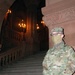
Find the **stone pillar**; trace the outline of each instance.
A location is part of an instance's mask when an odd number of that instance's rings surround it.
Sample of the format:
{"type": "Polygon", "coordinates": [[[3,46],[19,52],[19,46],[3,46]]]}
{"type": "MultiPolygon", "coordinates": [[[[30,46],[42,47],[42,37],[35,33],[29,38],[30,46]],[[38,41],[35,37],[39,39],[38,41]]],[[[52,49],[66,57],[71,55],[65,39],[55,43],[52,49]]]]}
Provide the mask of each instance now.
{"type": "MultiPolygon", "coordinates": [[[[44,20],[46,25],[49,29],[49,35],[51,30],[51,29],[55,27],[63,27],[64,28],[65,38],[66,43],[71,46],[75,48],[75,0],[46,0],[46,7],[42,8],[42,12],[44,16],[43,19],[44,20]]],[[[52,44],[50,34],[49,37],[49,47],[52,47],[52,44]]]]}
{"type": "Polygon", "coordinates": [[[27,23],[26,27],[27,25],[26,31],[26,35],[25,33],[26,37],[25,35],[26,39],[27,49],[27,53],[31,52],[30,53],[30,54],[33,53],[37,52],[39,50],[38,47],[39,49],[38,45],[39,46],[38,41],[37,37],[38,39],[36,30],[37,18],[37,6],[35,5],[29,5],[31,6],[27,6],[27,23]]]}

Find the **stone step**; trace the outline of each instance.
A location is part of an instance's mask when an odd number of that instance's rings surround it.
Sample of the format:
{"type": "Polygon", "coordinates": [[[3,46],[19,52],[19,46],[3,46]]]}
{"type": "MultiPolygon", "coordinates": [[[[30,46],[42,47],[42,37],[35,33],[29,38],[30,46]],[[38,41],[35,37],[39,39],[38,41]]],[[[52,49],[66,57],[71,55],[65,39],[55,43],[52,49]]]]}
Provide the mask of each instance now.
{"type": "Polygon", "coordinates": [[[24,58],[7,66],[0,71],[0,75],[42,75],[42,63],[45,53],[46,52],[41,52],[43,53],[39,53],[31,56],[27,58],[24,58]]]}
{"type": "Polygon", "coordinates": [[[7,73],[3,74],[5,73],[0,73],[0,75],[42,75],[42,73],[31,73],[27,72],[29,73],[25,73],[21,72],[23,73],[7,73]]]}

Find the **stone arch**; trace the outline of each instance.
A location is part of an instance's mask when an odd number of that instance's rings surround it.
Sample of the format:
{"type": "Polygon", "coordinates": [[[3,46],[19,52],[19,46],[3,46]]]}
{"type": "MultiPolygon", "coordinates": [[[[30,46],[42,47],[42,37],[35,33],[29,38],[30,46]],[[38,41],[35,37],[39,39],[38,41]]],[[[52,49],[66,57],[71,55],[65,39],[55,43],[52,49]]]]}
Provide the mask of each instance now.
{"type": "Polygon", "coordinates": [[[15,0],[0,0],[0,32],[1,34],[1,29],[3,20],[6,13],[9,8],[13,3],[15,0]]]}
{"type": "MultiPolygon", "coordinates": [[[[8,1],[8,0],[4,1],[1,2],[4,3],[4,6],[1,7],[4,7],[5,9],[3,9],[3,13],[2,12],[0,16],[2,16],[2,17],[0,21],[2,22],[0,23],[0,32],[2,33],[1,31],[3,31],[2,26],[3,28],[7,28],[1,24],[3,24],[4,21],[4,17],[9,7],[13,4],[14,0],[13,1],[8,1]]],[[[39,0],[38,2],[37,0],[34,1],[34,0],[33,0],[33,4],[31,0],[23,0],[24,4],[25,4],[28,10],[27,11],[29,13],[33,11],[35,13],[35,10],[36,8],[35,8],[35,5],[37,7],[39,6],[40,2],[42,2],[43,1],[44,2],[44,0],[39,0]],[[32,8],[34,10],[31,10],[31,7],[30,6],[32,6],[33,7],[34,6],[34,9],[32,8]]],[[[32,36],[29,36],[32,35],[30,30],[28,30],[28,32],[27,33],[25,33],[25,35],[27,39],[26,39],[27,40],[27,43],[30,43],[31,42],[32,43],[36,42],[36,41],[31,39],[32,38],[32,36]],[[30,34],[30,35],[29,35],[30,34]],[[29,40],[30,40],[30,41],[29,40]],[[32,41],[31,40],[32,40],[32,41]]],[[[8,40],[6,38],[4,38],[5,40],[3,40],[1,39],[1,41],[3,41],[4,43],[3,45],[5,44],[6,47],[7,43],[9,44],[9,42],[7,42],[8,40]]],[[[33,25],[35,25],[35,20],[34,20],[35,17],[33,19],[31,18],[31,20],[33,20],[34,22],[33,25]]],[[[30,20],[28,19],[28,21],[27,22],[29,23],[30,20]]],[[[27,26],[29,25],[30,26],[29,24],[28,25],[26,24],[27,26]]],[[[44,7],[44,5],[42,7],[44,7]]],[[[28,29],[30,29],[30,27],[28,29]]],[[[45,32],[47,31],[45,30],[45,32]]],[[[35,34],[34,36],[36,36],[35,34]]],[[[21,1],[21,0],[18,0],[21,1]]],[[[36,17],[36,14],[35,14],[36,17]]],[[[11,35],[14,36],[14,35],[11,35]]],[[[48,42],[47,43],[48,44],[48,42]]],[[[29,46],[29,44],[28,45],[29,46]]],[[[17,1],[17,0],[16,0],[17,1]]],[[[31,16],[31,15],[30,15],[31,16]]],[[[37,19],[36,19],[37,20],[37,19]]],[[[34,28],[34,27],[33,27],[34,28]]],[[[4,36],[4,35],[3,36],[4,36]]],[[[10,39],[9,39],[10,40],[10,39]]],[[[35,46],[35,45],[34,46],[35,46]]],[[[48,45],[47,46],[48,46],[48,45]]]]}

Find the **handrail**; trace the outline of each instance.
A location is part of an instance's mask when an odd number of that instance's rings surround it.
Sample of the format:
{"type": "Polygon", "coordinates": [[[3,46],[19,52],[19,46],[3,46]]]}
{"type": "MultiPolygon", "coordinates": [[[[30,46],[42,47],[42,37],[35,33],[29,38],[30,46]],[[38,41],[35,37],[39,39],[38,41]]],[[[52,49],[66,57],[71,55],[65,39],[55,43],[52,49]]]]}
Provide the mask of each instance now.
{"type": "Polygon", "coordinates": [[[14,61],[19,59],[24,56],[24,51],[26,50],[22,49],[21,45],[22,46],[21,44],[20,46],[19,46],[15,48],[13,48],[5,52],[1,53],[0,54],[0,66],[2,67],[14,61]]]}

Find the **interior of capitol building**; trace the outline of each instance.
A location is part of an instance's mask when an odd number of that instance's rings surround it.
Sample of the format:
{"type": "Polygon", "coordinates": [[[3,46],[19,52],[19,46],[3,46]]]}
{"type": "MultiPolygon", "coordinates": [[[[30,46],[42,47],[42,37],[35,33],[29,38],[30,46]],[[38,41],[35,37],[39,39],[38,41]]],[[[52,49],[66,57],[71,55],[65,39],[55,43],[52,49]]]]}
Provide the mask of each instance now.
{"type": "MultiPolygon", "coordinates": [[[[12,63],[13,65],[13,62],[17,62],[17,61],[21,60],[22,64],[25,63],[24,59],[22,59],[31,56],[33,57],[29,60],[33,63],[32,61],[36,60],[37,58],[37,62],[36,63],[34,63],[39,65],[41,64],[44,54],[49,48],[53,46],[53,44],[51,40],[50,32],[52,28],[59,26],[64,28],[65,37],[64,39],[68,45],[71,45],[74,49],[75,47],[75,28],[74,30],[75,24],[75,0],[0,0],[0,65],[1,69],[8,65],[12,63]],[[39,61],[41,63],[39,64],[39,61]],[[37,54],[34,56],[33,55],[37,54]],[[41,57],[38,57],[39,56],[41,57]]],[[[13,71],[9,71],[10,68],[8,68],[7,72],[5,69],[2,73],[1,71],[1,75],[6,75],[4,74],[13,75],[11,74],[17,75],[19,71],[19,69],[16,69],[16,71],[13,67],[12,70],[13,71]]],[[[22,67],[21,66],[20,73],[20,75],[25,75],[25,73],[22,67]],[[23,72],[21,72],[22,69],[23,72]]],[[[29,73],[32,75],[31,70],[28,73],[26,70],[27,75],[31,75],[29,73]]],[[[39,68],[40,66],[37,67],[40,69],[37,71],[40,71],[43,69],[41,68],[42,69],[39,68]]],[[[37,73],[36,75],[38,75],[39,72],[35,72],[37,73]]],[[[40,75],[41,75],[41,71],[39,74],[40,75]]],[[[23,66],[25,65],[20,65],[23,66]]],[[[18,68],[20,68],[19,66],[18,68]]],[[[35,70],[34,68],[33,70],[35,70]]]]}

